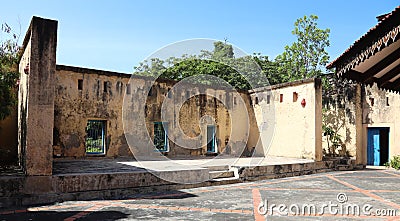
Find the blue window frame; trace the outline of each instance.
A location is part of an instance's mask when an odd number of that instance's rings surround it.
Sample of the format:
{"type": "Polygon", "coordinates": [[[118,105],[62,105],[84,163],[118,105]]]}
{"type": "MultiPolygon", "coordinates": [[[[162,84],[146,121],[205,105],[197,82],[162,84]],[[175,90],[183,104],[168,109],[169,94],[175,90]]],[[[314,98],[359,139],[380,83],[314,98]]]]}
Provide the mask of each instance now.
{"type": "Polygon", "coordinates": [[[92,155],[101,154],[105,154],[105,138],[106,121],[102,120],[89,120],[87,123],[86,129],[85,146],[86,150],[86,154],[92,155]]]}
{"type": "Polygon", "coordinates": [[[215,134],[216,134],[215,126],[213,125],[208,125],[207,128],[207,152],[211,153],[215,153],[216,151],[216,138],[215,134]]]}
{"type": "Polygon", "coordinates": [[[168,138],[167,133],[168,123],[166,122],[154,122],[154,145],[156,149],[156,151],[164,152],[168,152],[168,146],[169,148],[168,142],[168,138]]]}

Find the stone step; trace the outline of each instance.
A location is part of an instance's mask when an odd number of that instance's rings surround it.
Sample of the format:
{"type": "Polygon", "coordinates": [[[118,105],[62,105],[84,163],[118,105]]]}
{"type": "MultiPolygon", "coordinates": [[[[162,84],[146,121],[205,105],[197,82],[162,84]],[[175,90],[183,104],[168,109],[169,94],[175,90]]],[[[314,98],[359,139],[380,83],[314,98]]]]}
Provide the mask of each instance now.
{"type": "Polygon", "coordinates": [[[342,171],[351,170],[353,169],[353,165],[339,164],[336,166],[337,170],[342,171]]]}
{"type": "Polygon", "coordinates": [[[223,178],[230,178],[235,177],[234,172],[235,171],[229,171],[225,170],[223,171],[211,171],[209,172],[210,178],[210,179],[223,178]]]}
{"type": "Polygon", "coordinates": [[[239,178],[233,177],[229,177],[227,178],[219,178],[211,179],[211,182],[217,182],[220,184],[218,185],[223,185],[230,184],[239,183],[241,182],[239,178]]]}
{"type": "Polygon", "coordinates": [[[228,171],[229,169],[229,165],[217,165],[215,166],[207,166],[206,168],[210,171],[228,171]]]}

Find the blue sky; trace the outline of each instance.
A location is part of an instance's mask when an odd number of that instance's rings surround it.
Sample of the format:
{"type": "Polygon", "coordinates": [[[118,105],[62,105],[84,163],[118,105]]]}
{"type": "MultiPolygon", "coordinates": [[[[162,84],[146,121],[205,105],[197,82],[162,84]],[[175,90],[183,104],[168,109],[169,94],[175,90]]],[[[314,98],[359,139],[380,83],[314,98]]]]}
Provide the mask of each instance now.
{"type": "Polygon", "coordinates": [[[228,39],[228,41],[248,53],[258,52],[273,58],[282,52],[285,45],[291,44],[295,39],[291,33],[295,20],[304,15],[314,14],[319,16],[319,28],[331,28],[331,46],[328,50],[332,60],[338,56],[357,39],[377,23],[375,16],[392,11],[399,4],[398,0],[338,0],[334,1],[320,0],[282,0],[278,1],[266,0],[262,1],[204,0],[199,1],[179,0],[136,1],[132,0],[119,1],[87,0],[70,0],[66,1],[46,0],[29,1],[25,0],[19,0],[18,3],[11,1],[3,1],[0,17],[0,23],[6,22],[16,29],[21,25],[21,34],[23,39],[32,15],[59,20],[57,59],[57,64],[62,64],[131,73],[136,65],[158,49],[174,42],[194,38],[228,39]]]}

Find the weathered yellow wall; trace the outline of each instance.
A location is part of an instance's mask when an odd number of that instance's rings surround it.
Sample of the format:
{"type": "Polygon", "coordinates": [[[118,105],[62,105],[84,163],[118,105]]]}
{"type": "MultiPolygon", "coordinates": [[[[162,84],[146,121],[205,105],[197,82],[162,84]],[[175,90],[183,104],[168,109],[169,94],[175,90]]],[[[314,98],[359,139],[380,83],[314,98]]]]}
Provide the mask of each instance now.
{"type": "MultiPolygon", "coordinates": [[[[196,146],[201,148],[193,149],[186,149],[170,141],[168,155],[172,156],[187,155],[206,155],[206,138],[205,133],[207,125],[213,124],[204,120],[204,115],[209,115],[215,122],[217,130],[217,153],[235,156],[248,156],[252,154],[259,156],[268,155],[317,159],[319,141],[318,136],[318,111],[320,107],[317,99],[320,89],[316,89],[314,80],[307,80],[282,85],[272,86],[272,93],[263,89],[257,89],[259,93],[258,104],[255,99],[255,93],[242,92],[238,93],[209,87],[200,91],[198,87],[189,87],[176,91],[172,96],[177,103],[182,102],[182,107],[170,109],[168,113],[178,120],[175,124],[169,125],[168,134],[171,140],[183,140],[174,131],[179,125],[185,134],[191,137],[199,136],[203,131],[203,136],[196,146]],[[293,101],[293,91],[299,95],[297,101],[293,101]],[[267,94],[271,95],[271,104],[266,103],[267,94]],[[303,98],[308,102],[305,107],[300,106],[303,98]],[[280,94],[283,94],[283,103],[279,102],[280,94]],[[229,151],[225,149],[228,141],[229,151]],[[200,93],[205,93],[208,95],[195,95],[200,93]],[[271,116],[275,121],[271,122],[271,116]],[[229,108],[225,107],[224,102],[229,108]]],[[[174,86],[176,82],[165,80],[161,80],[155,83],[152,90],[152,95],[148,95],[144,88],[150,81],[142,76],[130,80],[130,75],[89,69],[57,65],[56,78],[54,113],[54,136],[53,143],[54,155],[62,157],[86,157],[85,146],[86,127],[88,120],[106,120],[106,157],[133,156],[125,137],[134,136],[140,138],[150,136],[150,140],[154,137],[153,124],[161,121],[161,106],[167,94],[174,86]],[[125,135],[122,119],[122,110],[124,95],[127,103],[134,113],[139,112],[139,103],[146,105],[145,116],[136,115],[131,117],[132,122],[124,125],[133,129],[125,135]],[[141,130],[135,125],[140,117],[146,118],[145,122],[147,130],[141,130]],[[78,90],[78,83],[79,79],[83,80],[83,90],[78,90]],[[131,93],[126,95],[127,83],[131,84],[131,93]],[[108,91],[104,92],[104,82],[107,82],[108,91]]],[[[144,147],[147,151],[153,151],[151,144],[144,142],[133,144],[141,147],[137,151],[144,147]]]]}
{"type": "Polygon", "coordinates": [[[367,161],[367,131],[368,127],[388,127],[390,131],[389,132],[389,159],[395,155],[400,155],[400,114],[400,95],[395,93],[390,92],[378,89],[376,84],[371,87],[368,86],[363,88],[363,93],[362,106],[363,110],[362,121],[362,132],[363,142],[362,144],[364,152],[363,153],[363,159],[365,165],[367,161]],[[374,101],[374,105],[372,107],[371,100],[372,97],[374,101]],[[389,105],[387,105],[387,97],[389,105]]]}
{"type": "MultiPolygon", "coordinates": [[[[360,90],[359,85],[352,85],[347,88],[345,88],[343,94],[338,98],[325,97],[323,102],[324,114],[324,124],[332,128],[340,137],[340,147],[334,153],[342,156],[346,155],[346,151],[352,157],[356,157],[357,151],[358,140],[357,135],[357,128],[360,127],[359,123],[361,116],[358,112],[361,105],[357,100],[360,100],[360,90]]],[[[328,153],[328,137],[323,135],[323,149],[328,153]]],[[[331,147],[332,143],[330,141],[329,146],[331,147]]]]}
{"type": "MultiPolygon", "coordinates": [[[[160,80],[153,85],[152,92],[149,96],[143,88],[151,82],[145,78],[139,77],[130,80],[131,75],[64,66],[58,66],[56,77],[57,81],[55,107],[55,135],[54,144],[55,154],[65,157],[82,157],[86,156],[84,143],[85,139],[85,128],[88,120],[95,119],[107,120],[107,147],[106,156],[111,157],[132,155],[125,138],[124,127],[122,120],[122,106],[127,84],[131,84],[131,94],[126,94],[127,106],[134,112],[125,126],[129,129],[126,137],[134,136],[142,138],[154,136],[154,122],[161,122],[161,106],[168,91],[173,87],[176,82],[164,80],[160,80]],[[147,130],[141,130],[139,126],[133,124],[141,121],[140,117],[145,117],[147,130]],[[145,116],[139,116],[139,104],[146,104],[146,111],[145,116]],[[78,90],[78,79],[83,79],[83,90],[78,90]],[[104,92],[104,82],[108,82],[109,92],[104,92]]],[[[252,115],[252,110],[249,105],[249,97],[247,93],[235,93],[218,89],[208,88],[200,92],[208,94],[208,96],[194,95],[199,92],[199,87],[191,87],[176,91],[172,96],[177,103],[182,102],[182,108],[167,109],[169,114],[179,121],[168,127],[168,136],[173,140],[182,138],[177,136],[174,132],[177,127],[181,126],[185,134],[191,137],[199,136],[201,128],[205,132],[208,122],[200,122],[204,115],[209,115],[215,120],[217,131],[217,152],[233,155],[241,155],[243,150],[238,147],[245,146],[247,153],[254,146],[258,137],[253,135],[250,143],[246,142],[249,135],[248,127],[258,135],[255,121],[246,121],[248,115],[244,108],[249,108],[248,113],[252,115]],[[225,143],[229,140],[230,151],[225,152],[225,143]],[[232,110],[231,115],[221,101],[225,102],[232,110]],[[238,125],[232,130],[231,124],[238,125]],[[235,96],[237,100],[235,105],[233,101],[235,96]],[[239,102],[239,95],[244,103],[239,102]],[[187,98],[188,93],[192,98],[187,98]]],[[[191,149],[183,148],[170,141],[168,155],[201,155],[206,154],[206,135],[197,143],[198,149],[191,149]]],[[[134,151],[138,152],[142,149],[153,151],[152,146],[144,138],[142,143],[135,143],[134,151]]]]}
{"type": "Polygon", "coordinates": [[[4,120],[0,121],[0,165],[4,165],[17,164],[18,160],[18,137],[17,116],[16,107],[13,112],[7,117],[4,120]]]}
{"type": "MultiPolygon", "coordinates": [[[[351,156],[356,158],[356,164],[367,164],[367,142],[368,138],[367,133],[369,127],[385,127],[389,128],[389,158],[400,153],[400,130],[397,125],[400,119],[398,114],[400,110],[400,96],[394,93],[385,91],[378,89],[376,85],[370,86],[364,86],[356,85],[354,88],[346,92],[346,96],[341,99],[338,104],[326,104],[327,115],[332,117],[337,116],[337,121],[331,120],[331,124],[336,122],[336,128],[341,136],[343,143],[339,151],[348,150],[351,156]],[[387,98],[390,105],[387,105],[387,98]],[[371,99],[373,99],[373,106],[371,99]]],[[[322,145],[327,148],[326,136],[322,145]]]]}
{"type": "Polygon", "coordinates": [[[315,159],[320,158],[319,153],[321,146],[321,142],[319,136],[322,136],[320,131],[321,123],[317,118],[320,117],[320,108],[321,108],[319,96],[321,96],[321,88],[314,82],[314,78],[306,80],[279,85],[272,86],[269,91],[258,90],[258,99],[259,103],[257,105],[255,100],[256,94],[254,93],[251,94],[253,102],[254,110],[258,125],[260,129],[263,146],[267,155],[288,157],[305,158],[315,159]],[[267,131],[273,122],[275,125],[274,131],[267,131]],[[297,100],[293,101],[293,92],[297,93],[297,100]],[[304,98],[307,105],[303,106],[300,104],[304,98]],[[267,96],[270,95],[270,102],[268,105],[267,96]],[[280,100],[281,93],[283,97],[282,103],[280,100]],[[270,118],[266,118],[265,115],[271,115],[270,118]],[[272,132],[272,138],[269,138],[272,132]]]}
{"type": "Polygon", "coordinates": [[[265,156],[266,153],[263,147],[263,143],[261,138],[261,133],[256,116],[252,100],[251,94],[242,94],[241,96],[244,102],[244,105],[239,107],[240,108],[235,109],[241,117],[239,118],[242,120],[236,119],[234,120],[235,125],[234,125],[236,129],[241,129],[243,133],[248,130],[248,139],[246,152],[245,156],[259,156],[257,157],[265,156]],[[248,119],[249,124],[246,128],[247,123],[246,123],[248,119]]]}
{"type": "Polygon", "coordinates": [[[56,62],[57,28],[58,24],[57,21],[33,17],[21,49],[22,56],[19,62],[20,81],[18,111],[19,153],[22,167],[27,175],[51,175],[53,158],[52,149],[53,138],[54,94],[56,62]]]}
{"type": "Polygon", "coordinates": [[[86,132],[85,130],[88,120],[107,120],[106,130],[107,156],[124,156],[131,155],[123,135],[122,112],[122,102],[125,89],[117,93],[116,88],[117,82],[122,82],[125,86],[129,80],[129,76],[111,76],[98,73],[84,73],[84,69],[79,69],[75,72],[61,69],[57,66],[56,80],[55,119],[55,132],[56,136],[53,145],[60,146],[61,152],[61,156],[70,157],[82,157],[86,155],[85,150],[85,140],[86,132]],[[110,82],[110,92],[104,92],[104,82],[110,82]],[[83,90],[78,90],[78,79],[83,79],[83,90]]]}

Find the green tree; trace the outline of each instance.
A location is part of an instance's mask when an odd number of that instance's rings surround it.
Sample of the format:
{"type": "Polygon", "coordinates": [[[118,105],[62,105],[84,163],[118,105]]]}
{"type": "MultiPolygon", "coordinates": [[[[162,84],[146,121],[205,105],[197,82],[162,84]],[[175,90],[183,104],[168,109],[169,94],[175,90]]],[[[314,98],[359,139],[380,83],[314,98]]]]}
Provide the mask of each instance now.
{"type": "Polygon", "coordinates": [[[260,53],[253,53],[253,58],[257,63],[268,80],[271,85],[282,83],[287,81],[286,77],[286,73],[279,73],[278,71],[279,67],[278,62],[274,61],[275,60],[270,60],[268,56],[261,55],[260,53]]]}
{"type": "Polygon", "coordinates": [[[18,54],[19,48],[17,43],[18,41],[18,35],[12,32],[11,28],[6,24],[2,24],[1,28],[1,32],[6,34],[7,38],[6,40],[0,39],[0,120],[2,120],[10,114],[13,108],[17,101],[16,92],[16,84],[18,77],[18,54]]]}
{"type": "MultiPolygon", "coordinates": [[[[137,74],[141,74],[157,76],[161,73],[161,77],[178,81],[190,76],[202,74],[210,74],[223,79],[233,86],[240,89],[248,89],[252,87],[261,87],[270,84],[277,84],[314,77],[323,74],[329,58],[326,48],[330,46],[329,37],[330,29],[318,29],[318,18],[315,14],[308,17],[305,16],[296,20],[292,34],[296,36],[297,40],[289,46],[286,46],[283,53],[277,56],[274,60],[270,60],[268,56],[263,56],[257,53],[252,56],[247,56],[235,58],[232,45],[219,41],[214,43],[214,50],[210,52],[205,50],[198,56],[191,56],[185,55],[180,58],[173,57],[163,61],[159,59],[153,59],[149,62],[142,63],[135,69],[137,74]],[[259,67],[262,72],[269,81],[269,83],[258,78],[259,67]],[[254,60],[258,64],[258,68],[254,66],[254,60]],[[246,74],[246,78],[238,73],[246,74]],[[251,80],[251,87],[248,81],[251,80]]],[[[324,80],[324,88],[329,88],[329,85],[324,80]]]]}
{"type": "MultiPolygon", "coordinates": [[[[214,42],[214,50],[210,52],[205,50],[199,55],[184,55],[179,58],[173,57],[163,60],[156,58],[140,63],[138,67],[135,67],[135,74],[151,76],[159,76],[163,78],[179,81],[191,76],[204,75],[212,75],[224,80],[234,87],[241,89],[249,89],[250,85],[244,77],[237,72],[239,71],[242,73],[250,73],[253,71],[251,65],[247,65],[246,62],[249,62],[249,57],[234,58],[234,54],[232,45],[222,42],[214,42]]],[[[210,85],[217,85],[221,86],[220,82],[208,79],[201,78],[197,78],[196,82],[191,83],[200,83],[210,85]]]]}
{"type": "Polygon", "coordinates": [[[232,45],[225,43],[227,42],[216,41],[218,42],[214,42],[214,48],[213,52],[212,57],[214,60],[229,59],[235,58],[234,57],[234,53],[232,45]]]}
{"type": "Polygon", "coordinates": [[[326,50],[330,45],[329,37],[330,29],[320,29],[317,24],[318,16],[314,15],[310,15],[309,17],[305,16],[296,20],[294,24],[295,28],[291,33],[298,38],[292,45],[285,47],[285,51],[274,60],[278,63],[277,71],[278,73],[287,75],[282,80],[290,81],[313,77],[322,74],[325,70],[326,65],[329,60],[329,56],[326,50]]]}

